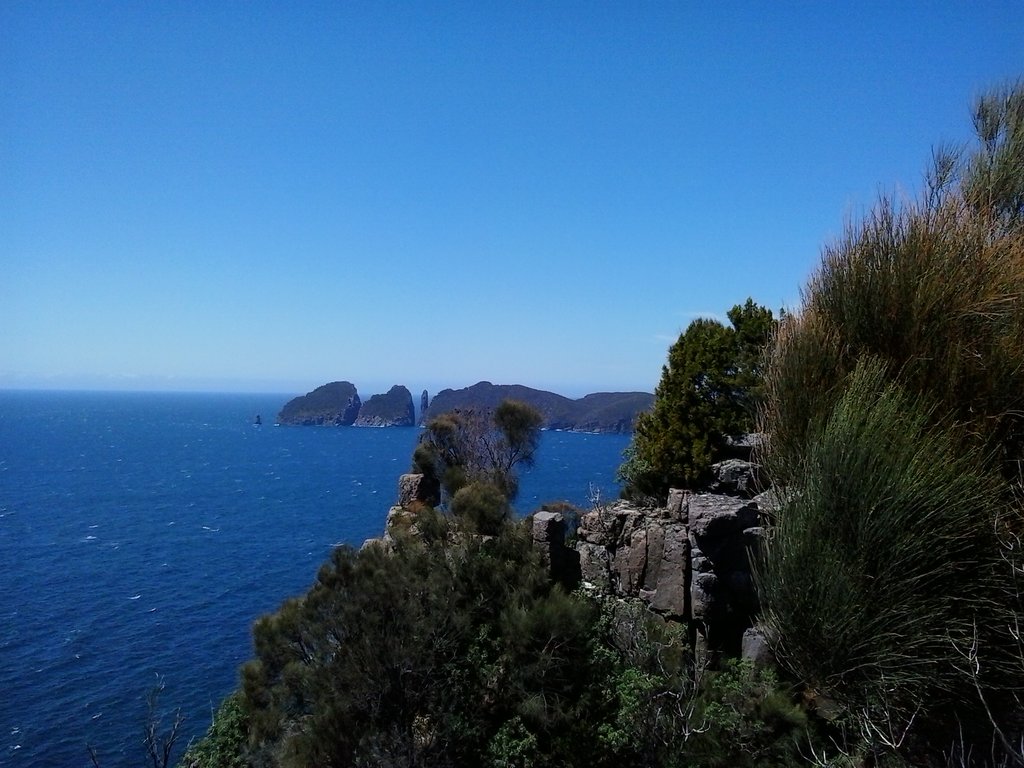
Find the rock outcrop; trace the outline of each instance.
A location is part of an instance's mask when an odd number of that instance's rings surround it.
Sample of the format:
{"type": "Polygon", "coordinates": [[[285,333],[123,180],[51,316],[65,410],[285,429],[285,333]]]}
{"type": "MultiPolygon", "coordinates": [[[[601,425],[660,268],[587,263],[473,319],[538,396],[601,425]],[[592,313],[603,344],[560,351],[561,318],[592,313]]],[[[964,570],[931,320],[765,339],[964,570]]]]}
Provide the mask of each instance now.
{"type": "Polygon", "coordinates": [[[354,426],[367,427],[415,426],[415,412],[411,393],[405,386],[397,385],[391,388],[388,393],[375,395],[362,404],[357,417],[354,422],[354,426]]]}
{"type": "MultiPolygon", "coordinates": [[[[705,660],[719,654],[748,658],[757,663],[769,663],[770,643],[760,628],[753,626],[758,607],[751,571],[750,555],[757,550],[763,537],[759,501],[771,498],[765,494],[755,497],[671,490],[665,507],[641,507],[622,500],[581,514],[573,545],[567,544],[567,519],[563,510],[543,509],[533,514],[531,524],[533,544],[552,579],[572,587],[582,582],[584,589],[611,597],[639,601],[667,621],[681,622],[688,627],[695,652],[705,660]]],[[[387,544],[398,530],[416,531],[417,512],[440,501],[440,487],[420,474],[405,474],[399,480],[399,503],[389,511],[383,543],[387,544]]]]}
{"type": "Polygon", "coordinates": [[[699,648],[739,655],[744,633],[751,625],[757,609],[748,553],[758,546],[762,533],[758,504],[753,500],[719,494],[672,491],[664,508],[643,508],[621,501],[583,514],[577,534],[580,576],[589,588],[613,596],[639,599],[664,618],[688,623],[696,634],[699,648]]]}

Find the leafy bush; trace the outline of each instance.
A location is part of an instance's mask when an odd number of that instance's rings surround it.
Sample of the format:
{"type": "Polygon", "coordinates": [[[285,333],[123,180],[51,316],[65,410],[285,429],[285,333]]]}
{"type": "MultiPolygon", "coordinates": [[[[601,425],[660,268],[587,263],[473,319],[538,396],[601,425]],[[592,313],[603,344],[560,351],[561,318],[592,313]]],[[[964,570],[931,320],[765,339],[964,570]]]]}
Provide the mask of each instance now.
{"type": "Polygon", "coordinates": [[[245,768],[248,764],[245,758],[245,750],[247,742],[248,723],[239,694],[235,692],[224,700],[214,714],[212,723],[204,737],[189,747],[181,761],[180,768],[245,768]]]}
{"type": "Polygon", "coordinates": [[[460,489],[472,483],[486,483],[498,489],[509,501],[514,500],[518,492],[517,468],[532,466],[539,443],[543,416],[529,404],[505,399],[493,412],[472,410],[447,412],[430,420],[413,454],[413,469],[438,479],[449,497],[454,497],[460,489]]]}
{"type": "Polygon", "coordinates": [[[463,487],[452,497],[451,506],[452,515],[463,524],[464,529],[469,532],[486,535],[493,535],[498,533],[511,512],[511,508],[504,494],[496,487],[488,483],[476,482],[463,487]]]}

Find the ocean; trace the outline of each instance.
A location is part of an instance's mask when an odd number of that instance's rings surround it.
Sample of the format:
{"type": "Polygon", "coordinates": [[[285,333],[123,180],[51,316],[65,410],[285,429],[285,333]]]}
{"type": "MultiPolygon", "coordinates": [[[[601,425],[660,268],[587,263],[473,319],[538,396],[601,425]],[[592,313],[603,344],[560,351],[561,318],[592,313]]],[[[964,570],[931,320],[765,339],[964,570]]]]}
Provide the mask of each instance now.
{"type": "MultiPolygon", "coordinates": [[[[379,429],[274,427],[272,420],[289,395],[45,392],[0,391],[0,691],[0,766],[92,766],[86,745],[92,745],[103,768],[143,765],[147,694],[162,683],[159,706],[167,726],[177,708],[185,717],[180,746],[204,734],[216,704],[236,686],[239,666],[252,656],[250,628],[255,619],[308,588],[333,547],[379,536],[420,431],[412,428],[379,429]],[[258,413],[265,425],[253,425],[258,413]]],[[[534,469],[524,473],[516,509],[527,514],[545,501],[565,500],[587,507],[596,491],[605,499],[618,495],[614,474],[628,437],[545,432],[534,469]]]]}

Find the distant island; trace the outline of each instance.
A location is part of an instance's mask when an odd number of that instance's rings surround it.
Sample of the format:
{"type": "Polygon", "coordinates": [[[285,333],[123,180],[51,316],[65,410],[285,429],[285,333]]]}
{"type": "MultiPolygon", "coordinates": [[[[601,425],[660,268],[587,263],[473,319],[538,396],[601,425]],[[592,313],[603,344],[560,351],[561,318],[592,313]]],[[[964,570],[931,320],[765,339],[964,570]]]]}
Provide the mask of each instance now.
{"type": "Polygon", "coordinates": [[[292,399],[282,408],[277,417],[277,423],[282,425],[317,426],[413,427],[416,423],[412,395],[405,386],[395,386],[386,394],[372,396],[367,402],[363,403],[354,385],[346,380],[325,384],[306,394],[292,399]]]}
{"type": "MultiPolygon", "coordinates": [[[[506,399],[518,400],[534,406],[543,416],[545,429],[600,433],[631,433],[637,415],[653,407],[654,395],[642,392],[607,392],[590,394],[574,400],[561,395],[520,385],[497,385],[483,381],[468,388],[442,390],[431,401],[425,391],[421,397],[420,424],[442,413],[459,409],[493,409],[506,399]]],[[[284,425],[319,426],[361,426],[365,427],[412,426],[416,424],[415,411],[410,391],[404,386],[396,385],[386,394],[373,395],[366,403],[362,401],[355,386],[346,380],[326,384],[288,402],[277,415],[277,423],[284,425]]]]}
{"type": "Polygon", "coordinates": [[[653,407],[654,395],[641,392],[610,392],[589,394],[576,400],[554,393],[519,385],[497,385],[483,381],[469,387],[456,390],[446,389],[436,394],[421,418],[421,423],[440,414],[456,409],[495,408],[505,399],[522,401],[536,408],[544,418],[544,428],[596,433],[631,433],[637,415],[653,407]]]}

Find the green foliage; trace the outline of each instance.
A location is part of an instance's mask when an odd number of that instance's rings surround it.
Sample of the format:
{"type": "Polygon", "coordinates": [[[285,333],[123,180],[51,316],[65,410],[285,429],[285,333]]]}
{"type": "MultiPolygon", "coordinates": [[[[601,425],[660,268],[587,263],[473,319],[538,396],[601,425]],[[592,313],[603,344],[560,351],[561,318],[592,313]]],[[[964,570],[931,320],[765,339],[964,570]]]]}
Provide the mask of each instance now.
{"type": "Polygon", "coordinates": [[[1024,455],[1024,344],[1024,217],[1020,214],[1024,187],[1024,87],[1019,85],[1009,91],[983,97],[976,108],[979,145],[968,157],[938,153],[928,192],[921,201],[899,203],[884,198],[860,225],[850,226],[840,242],[825,251],[820,268],[804,291],[804,311],[785,320],[770,358],[763,430],[771,435],[772,447],[768,457],[772,477],[784,481],[798,470],[804,446],[814,438],[807,429],[828,413],[840,394],[845,380],[862,357],[877,357],[908,392],[936,404],[935,418],[952,419],[963,426],[963,441],[984,447],[1012,479],[1024,455]]]}
{"type": "Polygon", "coordinates": [[[247,743],[248,721],[242,706],[240,695],[236,692],[225,699],[214,713],[211,725],[204,737],[189,747],[178,768],[244,768],[248,763],[245,758],[245,748],[247,743]]]}
{"type": "Polygon", "coordinates": [[[510,504],[500,489],[488,483],[476,482],[460,488],[451,501],[451,511],[455,518],[463,523],[464,531],[486,535],[493,535],[498,533],[511,511],[510,504]]]}
{"type": "Polygon", "coordinates": [[[578,748],[573,745],[588,721],[584,707],[594,680],[588,665],[597,611],[590,602],[551,586],[522,525],[504,521],[486,539],[474,536],[428,541],[400,536],[393,551],[373,546],[360,551],[338,549],[306,597],[285,604],[278,613],[260,620],[254,630],[257,658],[243,669],[244,705],[257,758],[276,765],[388,765],[556,764],[578,748]]]}
{"type": "Polygon", "coordinates": [[[259,621],[254,630],[256,658],[244,667],[242,692],[222,707],[208,736],[194,748],[188,768],[209,765],[295,766],[580,766],[606,768],[787,764],[789,746],[803,727],[802,715],[768,673],[745,668],[737,680],[696,676],[685,628],[652,615],[642,605],[567,593],[550,583],[521,524],[505,522],[494,536],[445,537],[429,542],[401,535],[391,551],[379,546],[337,550],[309,593],[259,621]],[[768,763],[755,763],[749,755],[763,756],[768,763]],[[730,742],[733,729],[743,738],[730,742]]]}
{"type": "Polygon", "coordinates": [[[464,487],[473,483],[486,483],[499,489],[507,500],[514,500],[518,491],[517,468],[532,466],[539,443],[543,418],[537,410],[521,401],[505,400],[492,413],[472,410],[447,412],[430,420],[413,455],[413,469],[437,478],[449,497],[453,497],[464,487]]]}
{"type": "Polygon", "coordinates": [[[618,477],[626,484],[626,493],[664,498],[670,487],[696,487],[705,481],[711,464],[721,459],[728,437],[751,430],[753,425],[755,409],[761,397],[763,373],[762,356],[775,324],[771,311],[748,299],[745,304],[733,307],[728,314],[731,326],[703,318],[695,320],[672,346],[658,386],[653,410],[638,417],[634,438],[618,477]]]}
{"type": "Polygon", "coordinates": [[[924,193],[917,201],[885,199],[823,254],[822,264],[805,289],[801,313],[783,319],[770,353],[761,428],[771,439],[762,460],[784,499],[764,548],[758,576],[767,621],[777,629],[783,661],[813,689],[836,701],[855,734],[850,754],[884,754],[916,764],[946,764],[938,749],[962,756],[1016,743],[1024,729],[1006,692],[1024,688],[1021,646],[1015,631],[1024,608],[1020,583],[1024,444],[1024,113],[1024,85],[1019,83],[980,97],[973,112],[977,143],[968,152],[937,150],[924,193]]]}
{"type": "Polygon", "coordinates": [[[693,768],[719,766],[803,765],[799,748],[820,739],[809,731],[808,716],[791,692],[780,684],[773,670],[728,660],[719,671],[695,669],[685,628],[676,623],[667,623],[646,611],[641,605],[611,601],[605,603],[592,665],[605,670],[603,693],[608,715],[594,726],[606,764],[618,766],[675,766],[693,768]]]}
{"type": "Polygon", "coordinates": [[[864,712],[883,705],[907,718],[926,703],[936,705],[965,690],[958,648],[970,646],[989,606],[998,596],[996,549],[992,522],[1004,507],[1000,483],[984,472],[978,452],[964,454],[951,431],[930,426],[930,411],[889,381],[880,363],[862,362],[852,375],[827,422],[816,429],[817,438],[807,446],[800,474],[795,477],[762,552],[756,575],[766,622],[772,627],[787,665],[813,688],[843,702],[851,711],[864,712]]]}
{"type": "Polygon", "coordinates": [[[791,693],[782,688],[773,670],[734,660],[727,660],[720,670],[705,672],[695,714],[701,721],[701,726],[691,742],[691,764],[728,767],[783,766],[807,765],[801,750],[813,738],[808,732],[808,717],[806,711],[795,702],[791,693]]]}

